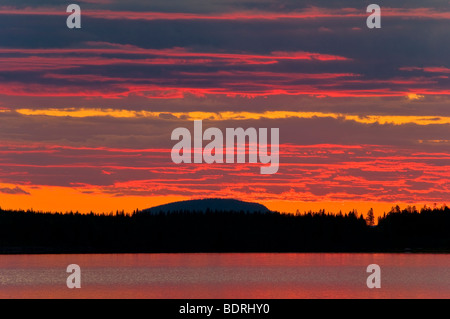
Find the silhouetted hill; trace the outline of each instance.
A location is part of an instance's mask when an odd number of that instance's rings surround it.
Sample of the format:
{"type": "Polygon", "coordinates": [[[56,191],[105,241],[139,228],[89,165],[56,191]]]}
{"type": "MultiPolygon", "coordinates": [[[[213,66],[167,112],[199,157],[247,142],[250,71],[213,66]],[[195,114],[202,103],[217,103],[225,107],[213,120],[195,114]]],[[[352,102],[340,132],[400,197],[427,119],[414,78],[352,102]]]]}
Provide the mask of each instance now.
{"type": "Polygon", "coordinates": [[[206,199],[182,201],[162,205],[143,210],[144,213],[158,213],[183,212],[228,212],[233,211],[233,212],[264,213],[271,212],[268,208],[261,204],[248,202],[232,199],[206,199]]]}
{"type": "Polygon", "coordinates": [[[363,216],[353,211],[346,214],[333,214],[322,211],[294,215],[275,212],[269,213],[253,213],[230,211],[187,212],[183,210],[169,213],[144,213],[137,211],[127,216],[123,211],[108,215],[90,213],[85,215],[77,213],[43,213],[31,211],[9,211],[0,209],[0,254],[53,253],[179,253],[188,252],[197,253],[220,252],[411,252],[443,252],[450,253],[450,208],[445,206],[440,208],[422,208],[419,213],[414,207],[402,210],[398,206],[378,220],[378,225],[374,227],[367,225],[363,216]]]}

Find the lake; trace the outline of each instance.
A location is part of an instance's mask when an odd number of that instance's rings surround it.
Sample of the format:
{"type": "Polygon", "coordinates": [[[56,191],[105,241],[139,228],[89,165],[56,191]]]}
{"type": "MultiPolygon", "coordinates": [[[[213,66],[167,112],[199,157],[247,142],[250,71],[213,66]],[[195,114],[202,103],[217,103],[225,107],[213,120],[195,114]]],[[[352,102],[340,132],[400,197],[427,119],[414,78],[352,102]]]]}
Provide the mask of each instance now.
{"type": "Polygon", "coordinates": [[[450,254],[334,254],[328,253],[290,254],[257,253],[255,254],[120,254],[76,255],[0,255],[0,298],[151,298],[174,299],[222,298],[226,299],[339,298],[450,298],[450,254]],[[78,264],[81,268],[81,289],[67,289],[66,280],[69,275],[66,271],[68,264],[78,264]],[[366,281],[369,274],[366,270],[369,264],[378,264],[381,268],[381,289],[367,289],[366,281]]]}

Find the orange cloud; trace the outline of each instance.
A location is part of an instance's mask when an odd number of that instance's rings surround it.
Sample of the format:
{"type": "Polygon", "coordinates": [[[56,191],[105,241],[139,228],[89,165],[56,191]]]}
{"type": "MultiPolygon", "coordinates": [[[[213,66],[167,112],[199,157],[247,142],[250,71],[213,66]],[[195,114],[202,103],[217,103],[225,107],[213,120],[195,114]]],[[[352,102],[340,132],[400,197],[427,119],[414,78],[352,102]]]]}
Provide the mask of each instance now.
{"type": "MultiPolygon", "coordinates": [[[[314,118],[330,118],[366,124],[390,124],[401,125],[408,124],[425,125],[450,124],[450,117],[440,116],[410,116],[406,115],[402,116],[390,115],[367,115],[363,116],[337,113],[311,112],[279,111],[251,112],[229,112],[174,112],[169,114],[175,119],[192,120],[228,121],[229,120],[240,121],[249,120],[272,119],[303,118],[309,119],[314,118]]],[[[18,109],[14,111],[23,115],[33,116],[70,117],[78,118],[89,117],[105,117],[128,118],[152,118],[157,119],[167,113],[163,112],[137,111],[109,109],[102,109],[64,108],[62,109],[18,109]]],[[[421,96],[411,94],[407,97],[412,100],[421,98],[421,96]]]]}

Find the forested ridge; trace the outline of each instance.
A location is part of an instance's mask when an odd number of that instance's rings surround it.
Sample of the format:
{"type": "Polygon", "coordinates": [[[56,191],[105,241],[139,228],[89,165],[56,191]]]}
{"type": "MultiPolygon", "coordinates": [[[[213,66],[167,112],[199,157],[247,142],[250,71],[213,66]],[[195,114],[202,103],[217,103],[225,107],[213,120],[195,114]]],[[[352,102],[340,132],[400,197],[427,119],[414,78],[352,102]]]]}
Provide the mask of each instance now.
{"type": "Polygon", "coordinates": [[[447,206],[430,208],[426,206],[419,211],[412,207],[402,210],[398,206],[379,218],[376,227],[370,213],[365,217],[355,211],[335,214],[323,211],[298,214],[268,213],[253,213],[241,211],[209,211],[203,212],[181,211],[166,213],[152,213],[136,211],[131,214],[117,212],[108,214],[52,213],[29,211],[13,211],[0,209],[0,253],[145,253],[218,252],[407,252],[450,252],[450,210],[447,206]]]}

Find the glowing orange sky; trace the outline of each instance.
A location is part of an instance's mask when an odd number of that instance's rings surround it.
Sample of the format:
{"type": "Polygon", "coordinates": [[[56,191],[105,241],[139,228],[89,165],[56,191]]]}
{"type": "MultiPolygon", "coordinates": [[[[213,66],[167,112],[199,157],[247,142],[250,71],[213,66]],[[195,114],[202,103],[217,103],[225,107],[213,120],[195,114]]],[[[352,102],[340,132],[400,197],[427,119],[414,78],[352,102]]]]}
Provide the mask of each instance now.
{"type": "MultiPolygon", "coordinates": [[[[106,213],[124,210],[126,213],[130,213],[136,209],[143,209],[176,201],[186,200],[190,199],[189,197],[177,196],[138,196],[116,197],[104,194],[84,194],[81,192],[73,189],[60,187],[44,187],[37,189],[25,189],[33,195],[14,195],[0,194],[1,207],[4,209],[31,209],[43,211],[56,211],[61,212],[78,211],[82,213],[97,212],[102,212],[106,213]]],[[[310,211],[316,212],[324,208],[328,212],[337,213],[340,211],[347,213],[355,209],[361,214],[365,216],[370,208],[373,208],[376,217],[381,216],[392,208],[392,203],[384,202],[359,202],[353,201],[331,202],[311,202],[289,201],[259,201],[271,210],[283,212],[294,213],[298,211],[302,213],[310,211]]],[[[406,207],[409,205],[415,205],[419,208],[425,205],[431,205],[434,203],[397,203],[402,207],[406,207]]]]}
{"type": "Polygon", "coordinates": [[[0,204],[2,208],[56,211],[107,212],[121,210],[129,212],[179,200],[209,197],[233,198],[265,204],[270,209],[286,212],[327,210],[334,212],[356,210],[364,215],[372,207],[378,217],[393,206],[445,204],[450,198],[450,60],[447,47],[450,16],[447,4],[392,0],[383,10],[382,29],[366,29],[366,10],[354,4],[321,1],[322,6],[307,6],[297,1],[288,1],[282,7],[275,0],[242,2],[207,1],[202,5],[196,2],[132,1],[126,4],[117,0],[83,2],[82,8],[82,29],[72,30],[65,26],[66,7],[24,0],[20,5],[1,6],[0,59],[0,204]],[[192,128],[192,120],[203,120],[204,127],[280,128],[280,171],[271,177],[259,174],[260,164],[228,165],[176,165],[170,160],[171,132],[178,127],[192,128]]]}

